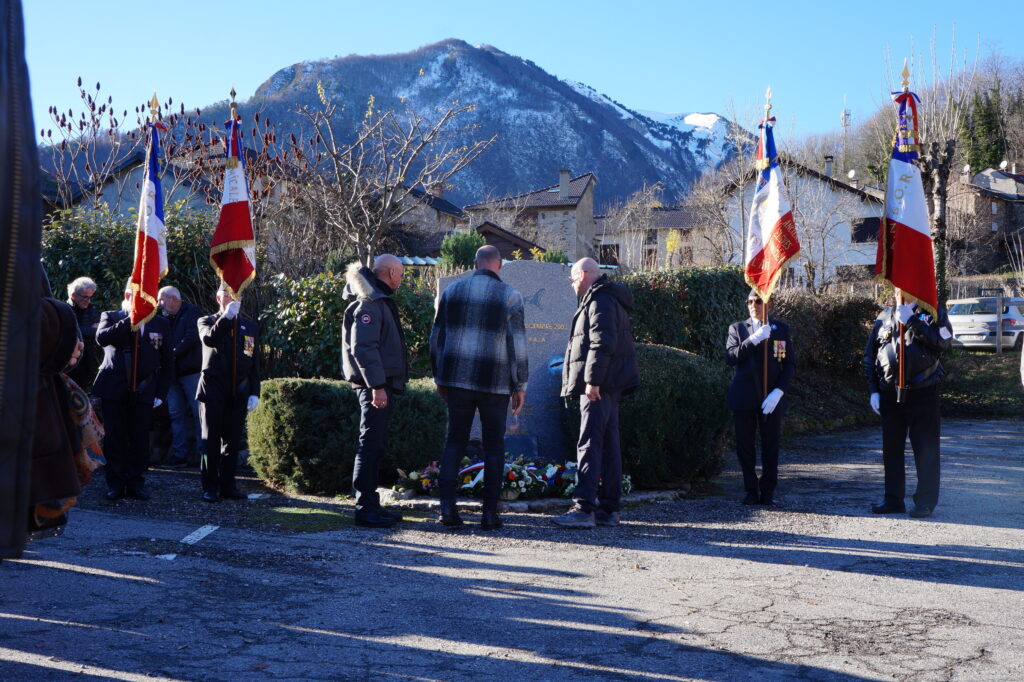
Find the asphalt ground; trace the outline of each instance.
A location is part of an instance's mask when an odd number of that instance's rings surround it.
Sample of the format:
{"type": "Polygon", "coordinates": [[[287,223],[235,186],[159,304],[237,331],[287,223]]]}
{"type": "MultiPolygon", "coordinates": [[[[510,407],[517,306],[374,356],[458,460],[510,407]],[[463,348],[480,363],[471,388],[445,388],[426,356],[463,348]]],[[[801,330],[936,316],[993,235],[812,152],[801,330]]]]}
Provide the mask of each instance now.
{"type": "Polygon", "coordinates": [[[210,506],[197,503],[195,472],[153,472],[155,499],[103,504],[97,485],[84,496],[63,536],[33,541],[22,559],[0,563],[0,679],[358,680],[605,679],[666,680],[1024,680],[1024,421],[958,421],[943,424],[943,488],[934,518],[871,515],[869,505],[881,496],[880,428],[798,438],[783,444],[779,508],[742,507],[739,474],[731,468],[700,494],[626,509],[621,527],[574,531],[555,528],[545,514],[508,514],[502,532],[445,531],[420,511],[389,531],[354,528],[348,502],[319,498],[287,499],[246,480],[244,487],[262,498],[210,506]]]}

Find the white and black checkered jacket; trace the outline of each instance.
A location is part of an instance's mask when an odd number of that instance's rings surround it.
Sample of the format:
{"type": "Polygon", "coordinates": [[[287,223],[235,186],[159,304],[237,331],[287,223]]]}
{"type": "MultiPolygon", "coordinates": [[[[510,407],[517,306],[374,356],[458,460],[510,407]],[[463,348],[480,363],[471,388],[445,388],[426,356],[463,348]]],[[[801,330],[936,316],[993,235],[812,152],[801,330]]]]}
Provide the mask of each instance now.
{"type": "Polygon", "coordinates": [[[524,305],[522,295],[489,270],[479,269],[471,276],[449,285],[439,298],[430,340],[431,361],[435,384],[503,395],[526,389],[528,374],[524,320],[524,305]]]}

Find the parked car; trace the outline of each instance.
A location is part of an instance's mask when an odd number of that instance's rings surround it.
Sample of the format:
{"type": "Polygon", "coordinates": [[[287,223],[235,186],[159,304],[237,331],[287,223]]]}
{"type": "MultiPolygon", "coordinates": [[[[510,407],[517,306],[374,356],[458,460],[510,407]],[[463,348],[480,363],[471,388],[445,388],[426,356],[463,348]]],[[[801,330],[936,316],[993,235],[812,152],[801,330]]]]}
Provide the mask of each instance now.
{"type": "MultiPolygon", "coordinates": [[[[947,302],[947,310],[954,335],[953,344],[970,348],[996,349],[996,307],[999,300],[993,296],[952,300],[947,302]]],[[[1013,348],[1020,350],[1024,344],[1024,298],[1004,298],[1002,314],[1002,343],[1004,350],[1013,348]]]]}

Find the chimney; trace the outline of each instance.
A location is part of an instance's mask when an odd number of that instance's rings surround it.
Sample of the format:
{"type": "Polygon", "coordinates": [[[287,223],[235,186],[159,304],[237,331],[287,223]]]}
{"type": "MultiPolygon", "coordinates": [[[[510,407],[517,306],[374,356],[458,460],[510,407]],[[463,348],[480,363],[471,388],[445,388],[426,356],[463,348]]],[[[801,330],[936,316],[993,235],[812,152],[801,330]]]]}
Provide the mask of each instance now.
{"type": "Polygon", "coordinates": [[[832,178],[833,174],[834,156],[832,155],[825,155],[824,160],[824,175],[829,178],[832,178]]]}
{"type": "Polygon", "coordinates": [[[428,191],[433,196],[437,198],[443,198],[444,194],[444,187],[443,183],[436,183],[431,185],[428,191]]]}
{"type": "Polygon", "coordinates": [[[559,188],[558,199],[569,199],[569,185],[571,172],[567,169],[563,169],[559,171],[559,188]]]}

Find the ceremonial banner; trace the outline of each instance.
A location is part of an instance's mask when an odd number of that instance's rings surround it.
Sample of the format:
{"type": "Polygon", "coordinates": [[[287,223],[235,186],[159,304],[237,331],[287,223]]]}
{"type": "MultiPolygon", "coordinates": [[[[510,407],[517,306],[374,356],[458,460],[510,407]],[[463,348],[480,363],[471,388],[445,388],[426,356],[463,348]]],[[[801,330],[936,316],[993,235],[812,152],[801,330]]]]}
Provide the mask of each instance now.
{"type": "Polygon", "coordinates": [[[755,156],[755,165],[759,172],[750,215],[744,262],[745,279],[764,301],[768,301],[780,276],[789,262],[799,254],[800,248],[791,207],[787,198],[781,176],[772,130],[775,119],[767,117],[760,125],[760,138],[755,156]]]}
{"type": "Polygon", "coordinates": [[[150,123],[145,168],[138,214],[137,230],[133,268],[129,284],[131,292],[130,315],[133,332],[155,315],[157,308],[157,297],[160,280],[168,271],[165,235],[163,199],[158,169],[158,159],[160,155],[160,146],[158,130],[167,130],[157,123],[150,123]]]}
{"type": "Polygon", "coordinates": [[[889,166],[886,190],[885,215],[881,224],[876,261],[876,274],[903,292],[905,301],[913,300],[934,315],[938,304],[933,251],[928,213],[918,161],[919,157],[919,126],[917,106],[920,100],[913,92],[905,91],[891,94],[898,105],[898,126],[889,166]]]}
{"type": "Polygon", "coordinates": [[[247,180],[245,174],[244,156],[241,144],[241,132],[238,119],[233,117],[226,124],[228,131],[226,143],[226,160],[221,212],[211,243],[210,260],[212,266],[234,295],[239,296],[255,277],[255,241],[251,218],[247,180]]]}

